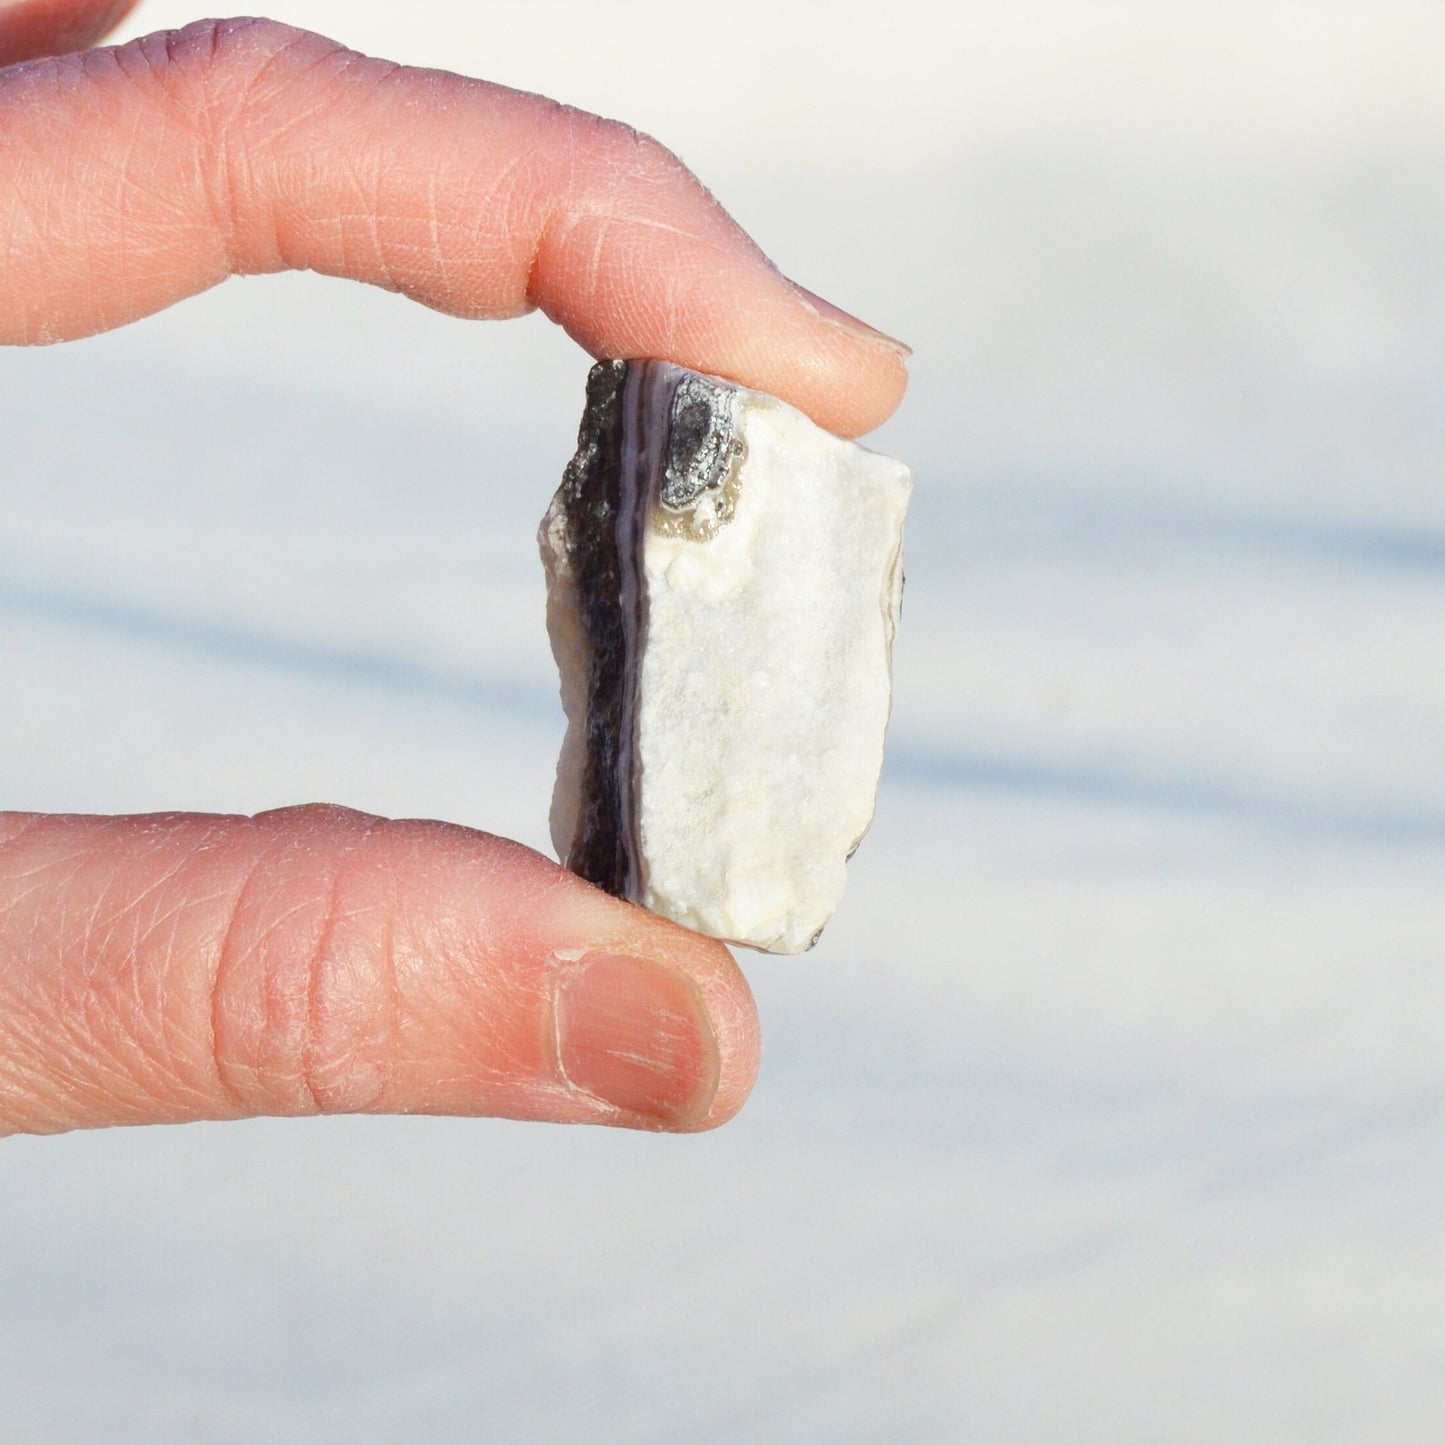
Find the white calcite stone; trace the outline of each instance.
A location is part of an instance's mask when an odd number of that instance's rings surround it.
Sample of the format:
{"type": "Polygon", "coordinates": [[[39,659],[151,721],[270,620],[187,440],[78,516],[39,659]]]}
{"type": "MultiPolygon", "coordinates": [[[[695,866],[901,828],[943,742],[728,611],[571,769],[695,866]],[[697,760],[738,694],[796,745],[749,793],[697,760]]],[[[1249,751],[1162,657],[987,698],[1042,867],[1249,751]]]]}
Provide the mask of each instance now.
{"type": "Polygon", "coordinates": [[[834,436],[774,398],[661,361],[599,363],[591,373],[578,450],[541,526],[540,542],[548,581],[548,624],[568,721],[552,808],[552,838],[565,864],[607,890],[708,935],[774,952],[795,954],[810,947],[842,898],[846,862],[872,822],[891,698],[890,651],[900,611],[902,525],[912,483],[904,465],[834,436]]]}

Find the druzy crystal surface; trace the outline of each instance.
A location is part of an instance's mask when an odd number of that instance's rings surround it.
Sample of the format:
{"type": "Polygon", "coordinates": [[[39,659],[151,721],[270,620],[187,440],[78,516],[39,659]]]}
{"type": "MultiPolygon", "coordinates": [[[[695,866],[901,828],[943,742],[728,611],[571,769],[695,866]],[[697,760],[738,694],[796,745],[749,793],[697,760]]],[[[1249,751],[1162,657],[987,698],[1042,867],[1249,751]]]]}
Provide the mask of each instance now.
{"type": "Polygon", "coordinates": [[[904,465],[831,435],[779,400],[662,361],[612,362],[592,368],[577,451],[541,525],[540,542],[548,584],[548,624],[568,721],[550,819],[554,844],[566,865],[603,888],[704,933],[771,952],[798,953],[810,947],[842,897],[845,865],[872,821],[891,699],[890,653],[900,608],[902,523],[912,483],[904,465]]]}

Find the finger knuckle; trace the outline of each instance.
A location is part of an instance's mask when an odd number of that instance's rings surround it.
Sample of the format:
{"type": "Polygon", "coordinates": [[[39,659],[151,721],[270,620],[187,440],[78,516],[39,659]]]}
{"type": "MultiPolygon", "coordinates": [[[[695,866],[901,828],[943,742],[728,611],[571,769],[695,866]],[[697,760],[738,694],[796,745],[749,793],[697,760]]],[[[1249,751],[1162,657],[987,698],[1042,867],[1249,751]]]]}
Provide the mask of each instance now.
{"type": "Polygon", "coordinates": [[[199,174],[213,224],[233,270],[268,270],[279,264],[270,231],[274,219],[255,179],[264,162],[267,138],[294,117],[296,83],[306,73],[351,53],[339,44],[307,31],[265,17],[199,21],[182,29],[133,43],[163,91],[175,117],[195,134],[199,174]]]}
{"type": "Polygon", "coordinates": [[[669,182],[681,179],[691,181],[691,173],[676,154],[651,135],[619,120],[595,116],[587,116],[579,112],[577,126],[584,145],[595,153],[602,164],[616,173],[630,177],[669,182]]]}
{"type": "Polygon", "coordinates": [[[366,856],[367,820],[355,814],[358,835],[352,847],[323,867],[296,872],[296,860],[311,840],[290,809],[291,855],[260,864],[243,886],[220,942],[212,1005],[216,1071],[237,1110],[244,1113],[291,1114],[362,1112],[377,1106],[388,1086],[394,1021],[394,968],[387,908],[379,896],[377,872],[366,856]]]}

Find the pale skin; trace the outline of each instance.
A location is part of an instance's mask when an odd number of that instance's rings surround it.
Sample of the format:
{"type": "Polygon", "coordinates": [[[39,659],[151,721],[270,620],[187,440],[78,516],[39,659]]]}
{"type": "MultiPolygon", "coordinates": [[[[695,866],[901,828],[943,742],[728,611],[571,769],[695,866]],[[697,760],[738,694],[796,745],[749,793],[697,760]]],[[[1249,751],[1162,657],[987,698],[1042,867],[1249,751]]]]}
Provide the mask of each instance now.
{"type": "MultiPolygon", "coordinates": [[[[524,846],[441,822],[388,820],[312,805],[248,818],[173,814],[117,818],[0,814],[0,1135],[113,1125],[346,1112],[428,1112],[695,1131],[728,1120],[746,1100],[758,1068],[759,1024],[747,984],[725,947],[602,894],[524,846]]],[[[508,318],[539,308],[594,356],[664,356],[781,396],[840,434],[861,435],[891,414],[906,387],[906,350],[785,279],[672,154],[624,126],[478,80],[396,66],[269,20],[212,21],[116,47],[96,48],[136,0],[0,0],[0,140],[0,344],[27,345],[74,339],[138,319],[234,276],[301,268],[369,282],[466,318],[508,318]]]]}

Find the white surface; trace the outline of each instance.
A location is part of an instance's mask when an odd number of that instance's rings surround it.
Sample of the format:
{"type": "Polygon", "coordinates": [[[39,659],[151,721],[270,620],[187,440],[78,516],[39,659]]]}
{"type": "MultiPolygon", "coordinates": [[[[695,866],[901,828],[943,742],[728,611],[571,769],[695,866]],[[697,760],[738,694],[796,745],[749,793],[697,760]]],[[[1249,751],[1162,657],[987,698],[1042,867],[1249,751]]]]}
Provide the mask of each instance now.
{"type": "MultiPolygon", "coordinates": [[[[760,1440],[1391,1442],[1436,1439],[1445,1427],[1445,1064],[1445,408],[1444,14],[1427,4],[930,4],[758,6],[777,46],[747,48],[703,6],[296,3],[287,14],[394,56],[483,72],[628,117],[674,144],[790,272],[917,347],[910,402],[872,443],[915,464],[892,750],[877,821],[824,942],[803,960],[749,959],[769,1046],[756,1098],[724,1132],[687,1141],[458,1121],[354,1120],[122,1132],[0,1146],[0,1384],[5,1434],[21,1441],[760,1440]]],[[[570,453],[586,361],[537,320],[487,331],[311,277],[240,283],[126,332],[57,351],[1,354],[0,630],[8,672],[0,749],[14,806],[254,808],[312,798],[483,824],[541,846],[559,728],[531,531],[570,453]]],[[[191,18],[155,0],[152,25],[191,18]]]]}
{"type": "Polygon", "coordinates": [[[784,954],[804,952],[832,916],[844,894],[847,861],[873,820],[891,698],[890,652],[900,603],[902,526],[911,486],[905,466],[824,432],[790,406],[744,391],[738,404],[737,431],[746,449],[736,479],[736,516],[706,541],[648,529],[642,552],[648,629],[639,685],[637,734],[641,773],[639,827],[648,907],[706,933],[784,954]]]}

